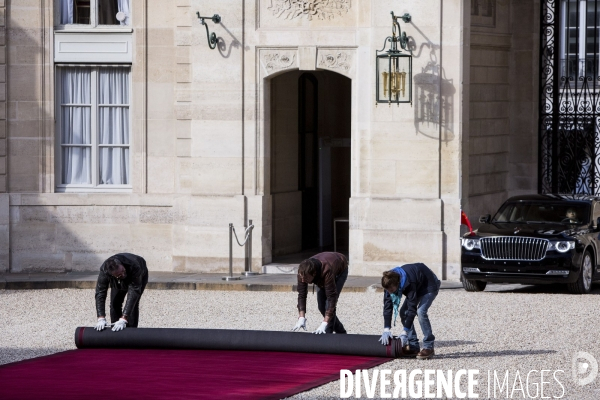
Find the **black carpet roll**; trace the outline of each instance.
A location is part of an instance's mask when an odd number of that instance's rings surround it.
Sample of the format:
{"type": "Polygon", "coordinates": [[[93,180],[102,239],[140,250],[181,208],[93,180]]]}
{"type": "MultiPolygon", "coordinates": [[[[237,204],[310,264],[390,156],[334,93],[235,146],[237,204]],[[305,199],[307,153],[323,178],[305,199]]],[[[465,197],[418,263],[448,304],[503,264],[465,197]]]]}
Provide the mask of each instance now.
{"type": "Polygon", "coordinates": [[[154,328],[128,328],[118,332],[114,332],[108,328],[100,332],[90,327],[77,327],[75,333],[75,344],[79,349],[90,348],[157,349],[189,349],[267,351],[316,353],[396,358],[402,356],[402,350],[398,340],[392,340],[388,346],[384,346],[379,343],[377,335],[329,334],[316,335],[307,333],[272,331],[206,329],[154,328]]]}

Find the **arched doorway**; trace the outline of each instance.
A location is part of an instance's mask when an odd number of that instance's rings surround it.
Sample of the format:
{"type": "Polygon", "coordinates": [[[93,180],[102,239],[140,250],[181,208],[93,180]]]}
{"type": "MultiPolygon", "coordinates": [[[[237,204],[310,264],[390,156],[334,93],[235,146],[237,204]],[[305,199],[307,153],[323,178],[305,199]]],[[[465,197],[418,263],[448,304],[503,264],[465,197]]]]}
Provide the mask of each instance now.
{"type": "Polygon", "coordinates": [[[344,220],[348,220],[351,183],[351,80],[345,76],[328,71],[291,71],[270,79],[270,177],[272,201],[272,250],[273,262],[294,263],[315,252],[336,250],[348,253],[348,222],[342,221],[336,223],[336,242],[334,247],[334,220],[344,220]]]}

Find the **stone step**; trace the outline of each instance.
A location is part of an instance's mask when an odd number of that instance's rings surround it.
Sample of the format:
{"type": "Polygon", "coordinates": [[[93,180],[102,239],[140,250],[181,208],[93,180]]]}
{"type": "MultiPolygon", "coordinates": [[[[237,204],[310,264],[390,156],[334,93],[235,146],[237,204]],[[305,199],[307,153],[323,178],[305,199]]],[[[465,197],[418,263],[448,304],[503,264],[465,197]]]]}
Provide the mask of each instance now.
{"type": "Polygon", "coordinates": [[[297,274],[299,264],[295,264],[273,263],[262,266],[262,274],[297,274]]]}

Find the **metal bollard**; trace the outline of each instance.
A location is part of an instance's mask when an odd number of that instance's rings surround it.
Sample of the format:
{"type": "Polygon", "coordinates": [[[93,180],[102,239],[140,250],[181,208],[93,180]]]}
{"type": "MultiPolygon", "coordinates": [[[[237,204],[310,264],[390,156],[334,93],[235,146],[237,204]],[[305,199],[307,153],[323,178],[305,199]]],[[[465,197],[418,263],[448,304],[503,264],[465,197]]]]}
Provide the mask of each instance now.
{"type": "Polygon", "coordinates": [[[242,275],[249,276],[257,275],[260,273],[254,272],[252,270],[252,237],[253,227],[252,220],[249,220],[248,226],[250,230],[246,244],[246,253],[247,257],[246,266],[246,271],[242,273],[242,275]]]}
{"type": "Polygon", "coordinates": [[[242,278],[238,277],[234,277],[233,275],[232,266],[233,261],[232,258],[232,246],[233,225],[231,222],[229,225],[229,276],[224,277],[221,279],[228,281],[235,280],[239,280],[242,278]]]}

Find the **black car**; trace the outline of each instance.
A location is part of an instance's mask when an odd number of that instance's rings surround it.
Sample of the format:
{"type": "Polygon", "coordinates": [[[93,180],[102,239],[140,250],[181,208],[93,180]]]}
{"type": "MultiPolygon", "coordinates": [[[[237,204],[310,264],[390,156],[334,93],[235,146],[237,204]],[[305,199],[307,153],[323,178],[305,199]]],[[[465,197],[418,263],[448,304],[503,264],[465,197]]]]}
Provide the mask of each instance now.
{"type": "Polygon", "coordinates": [[[467,291],[483,291],[488,282],[530,284],[559,283],[567,284],[569,291],[578,294],[590,293],[592,281],[600,279],[600,197],[581,195],[528,195],[509,198],[493,217],[485,215],[480,218],[481,226],[476,231],[465,233],[462,238],[461,275],[463,286],[467,291]]]}

